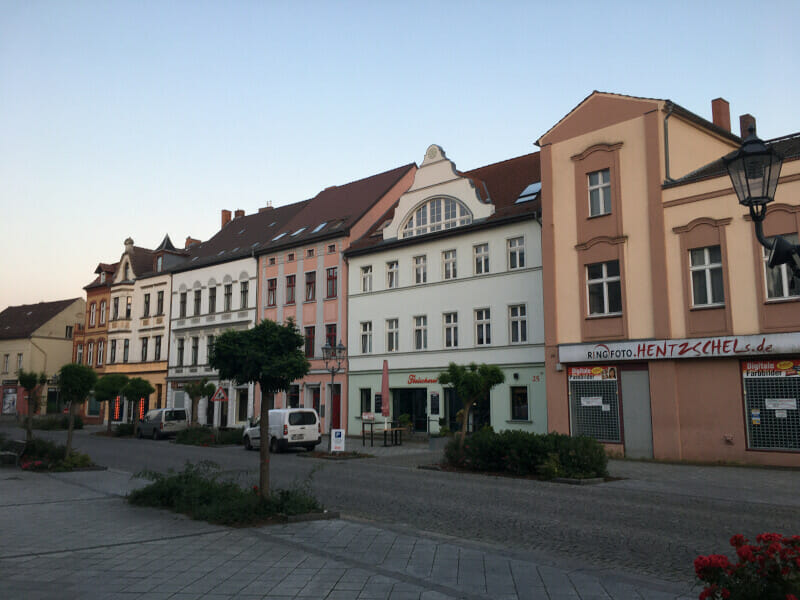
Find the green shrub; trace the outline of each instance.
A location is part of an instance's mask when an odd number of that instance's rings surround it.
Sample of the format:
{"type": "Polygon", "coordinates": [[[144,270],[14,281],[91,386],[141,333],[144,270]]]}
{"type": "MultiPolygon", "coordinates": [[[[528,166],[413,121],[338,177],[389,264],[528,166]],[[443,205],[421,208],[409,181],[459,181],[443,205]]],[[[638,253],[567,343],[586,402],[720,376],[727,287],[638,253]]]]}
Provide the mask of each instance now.
{"type": "MultiPolygon", "coordinates": [[[[51,415],[35,417],[32,418],[32,428],[39,430],[67,430],[69,426],[69,415],[59,414],[51,415]]],[[[73,430],[82,429],[84,424],[80,416],[74,415],[73,430]]]]}
{"type": "Polygon", "coordinates": [[[63,445],[59,445],[51,441],[39,438],[35,438],[26,445],[23,457],[29,460],[40,460],[47,463],[54,463],[63,460],[66,454],[66,447],[63,445]]]}
{"type": "Polygon", "coordinates": [[[115,437],[121,437],[132,436],[134,432],[134,425],[130,423],[120,423],[112,430],[115,437]]]}
{"type": "Polygon", "coordinates": [[[236,444],[241,445],[243,442],[243,434],[244,430],[241,428],[228,428],[224,429],[219,429],[217,433],[216,444],[236,444]]]}
{"type": "Polygon", "coordinates": [[[204,427],[190,427],[188,428],[177,432],[176,437],[176,443],[191,445],[195,445],[206,446],[216,444],[216,437],[212,429],[204,427]]]}
{"type": "Polygon", "coordinates": [[[255,487],[251,490],[245,490],[235,483],[216,480],[219,466],[206,460],[196,465],[187,463],[182,472],[171,472],[166,475],[155,473],[145,473],[139,474],[154,479],[152,483],[131,493],[127,498],[134,505],[165,508],[188,515],[194,519],[225,525],[244,525],[262,522],[275,516],[300,514],[321,510],[321,506],[307,489],[276,490],[267,500],[262,498],[255,487]]]}
{"type": "Polygon", "coordinates": [[[581,478],[600,477],[607,475],[607,458],[603,446],[592,438],[581,436],[574,437],[557,433],[537,434],[514,430],[497,433],[487,428],[469,436],[465,441],[463,455],[458,450],[458,437],[454,438],[445,448],[445,462],[451,465],[472,470],[510,473],[521,476],[538,476],[544,479],[559,477],[581,478]]]}
{"type": "Polygon", "coordinates": [[[58,462],[53,465],[52,466],[51,470],[56,471],[70,471],[77,468],[82,468],[89,467],[94,465],[89,455],[79,452],[73,451],[69,456],[58,462]]]}

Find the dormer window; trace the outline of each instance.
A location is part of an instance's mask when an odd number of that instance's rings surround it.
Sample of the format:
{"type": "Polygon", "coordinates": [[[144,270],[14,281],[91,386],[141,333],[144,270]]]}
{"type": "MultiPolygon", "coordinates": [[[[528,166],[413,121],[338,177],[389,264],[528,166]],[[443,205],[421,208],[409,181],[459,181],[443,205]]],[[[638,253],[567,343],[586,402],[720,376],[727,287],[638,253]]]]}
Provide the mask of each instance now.
{"type": "Polygon", "coordinates": [[[106,274],[105,272],[101,272],[100,275],[100,283],[105,283],[106,281],[106,274]]]}
{"type": "Polygon", "coordinates": [[[450,198],[435,198],[426,202],[417,208],[402,228],[402,237],[404,238],[416,236],[470,224],[472,220],[472,213],[464,204],[457,200],[450,198]]]}
{"type": "Polygon", "coordinates": [[[157,272],[161,272],[163,268],[163,256],[158,256],[156,260],[156,270],[157,272]]]}
{"type": "Polygon", "coordinates": [[[130,267],[130,265],[126,263],[125,268],[125,273],[124,280],[127,281],[131,280],[130,267]]]}

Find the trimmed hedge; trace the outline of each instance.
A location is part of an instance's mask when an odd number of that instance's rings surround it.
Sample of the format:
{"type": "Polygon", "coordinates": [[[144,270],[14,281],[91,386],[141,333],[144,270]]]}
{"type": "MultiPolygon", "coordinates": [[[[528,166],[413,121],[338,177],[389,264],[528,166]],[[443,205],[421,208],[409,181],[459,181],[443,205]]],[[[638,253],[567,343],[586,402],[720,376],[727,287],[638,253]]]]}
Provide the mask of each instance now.
{"type": "Polygon", "coordinates": [[[186,429],[178,431],[175,438],[176,443],[182,444],[206,446],[212,445],[216,443],[216,436],[211,428],[197,426],[199,427],[190,427],[186,429]]]}
{"type": "Polygon", "coordinates": [[[497,433],[490,428],[486,428],[469,436],[465,441],[463,456],[459,455],[458,436],[454,437],[445,448],[445,463],[468,470],[507,473],[522,476],[536,476],[546,480],[556,477],[583,478],[607,477],[607,457],[603,446],[595,439],[583,436],[574,437],[559,433],[537,434],[514,430],[509,430],[497,433]]]}

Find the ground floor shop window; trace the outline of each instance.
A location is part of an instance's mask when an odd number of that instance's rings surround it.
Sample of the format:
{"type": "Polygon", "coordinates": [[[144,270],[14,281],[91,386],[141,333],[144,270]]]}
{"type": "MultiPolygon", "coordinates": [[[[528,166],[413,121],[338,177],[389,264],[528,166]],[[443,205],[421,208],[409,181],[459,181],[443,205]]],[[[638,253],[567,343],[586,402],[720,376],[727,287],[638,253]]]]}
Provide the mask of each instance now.
{"type": "Polygon", "coordinates": [[[372,405],[371,388],[361,388],[360,390],[361,410],[361,414],[371,412],[372,405]]]}
{"type": "Polygon", "coordinates": [[[742,361],[742,367],[744,398],[747,426],[748,448],[756,450],[779,450],[800,451],[800,411],[798,405],[800,397],[800,359],[742,361]]]}
{"type": "Polygon", "coordinates": [[[287,408],[300,408],[299,399],[299,385],[291,385],[288,392],[287,397],[287,408]]]}
{"type": "Polygon", "coordinates": [[[515,386],[511,388],[511,420],[518,421],[525,421],[529,420],[528,390],[523,386],[515,386]]]}
{"type": "Polygon", "coordinates": [[[100,413],[100,402],[98,402],[93,393],[89,398],[87,405],[87,416],[98,416],[100,413]]]}
{"type": "Polygon", "coordinates": [[[622,442],[621,436],[617,368],[612,366],[588,366],[586,367],[570,367],[568,374],[572,434],[589,436],[601,441],[610,442],[622,442]]]}

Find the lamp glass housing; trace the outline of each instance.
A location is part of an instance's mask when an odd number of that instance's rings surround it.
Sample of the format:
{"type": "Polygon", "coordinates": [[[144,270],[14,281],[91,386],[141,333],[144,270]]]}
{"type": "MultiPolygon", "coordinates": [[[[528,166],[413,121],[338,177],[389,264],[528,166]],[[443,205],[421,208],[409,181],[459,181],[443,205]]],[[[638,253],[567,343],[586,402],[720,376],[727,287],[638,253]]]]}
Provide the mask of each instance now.
{"type": "Polygon", "coordinates": [[[783,159],[772,147],[768,146],[752,133],[743,142],[739,149],[723,158],[726,167],[740,204],[748,207],[763,206],[773,201],[779,177],[783,159]]]}

